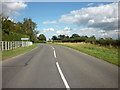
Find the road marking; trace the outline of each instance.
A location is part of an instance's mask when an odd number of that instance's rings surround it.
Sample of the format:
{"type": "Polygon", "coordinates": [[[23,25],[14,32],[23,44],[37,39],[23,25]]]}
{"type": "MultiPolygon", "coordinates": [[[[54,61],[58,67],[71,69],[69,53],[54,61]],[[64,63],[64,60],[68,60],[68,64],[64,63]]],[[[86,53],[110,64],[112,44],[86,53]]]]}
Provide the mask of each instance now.
{"type": "MultiPolygon", "coordinates": [[[[60,75],[66,88],[68,90],[70,90],[70,88],[63,74],[58,62],[56,62],[56,65],[60,75]]],[[[56,59],[56,54],[55,50],[53,46],[51,46],[54,51],[54,56],[56,59]]]]}
{"type": "Polygon", "coordinates": [[[51,46],[53,50],[55,49],[53,48],[55,47],[51,46]]]}
{"type": "Polygon", "coordinates": [[[56,59],[56,53],[54,49],[54,56],[56,59]]]}
{"type": "Polygon", "coordinates": [[[56,59],[56,54],[55,50],[53,46],[51,46],[54,51],[54,56],[56,59]]]}
{"type": "Polygon", "coordinates": [[[61,77],[67,90],[70,90],[70,88],[63,74],[58,62],[56,62],[57,67],[61,77]]]}

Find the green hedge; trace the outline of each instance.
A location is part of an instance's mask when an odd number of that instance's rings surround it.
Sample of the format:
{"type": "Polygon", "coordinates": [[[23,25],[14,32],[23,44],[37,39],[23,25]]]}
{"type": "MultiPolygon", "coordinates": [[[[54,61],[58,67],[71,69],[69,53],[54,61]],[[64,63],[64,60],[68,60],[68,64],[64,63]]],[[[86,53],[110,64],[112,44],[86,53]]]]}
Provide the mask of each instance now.
{"type": "Polygon", "coordinates": [[[34,43],[47,43],[45,41],[35,40],[34,43]]]}
{"type": "Polygon", "coordinates": [[[6,32],[2,32],[2,41],[21,41],[21,38],[29,38],[29,36],[16,33],[11,32],[7,32],[6,34],[6,32]]]}

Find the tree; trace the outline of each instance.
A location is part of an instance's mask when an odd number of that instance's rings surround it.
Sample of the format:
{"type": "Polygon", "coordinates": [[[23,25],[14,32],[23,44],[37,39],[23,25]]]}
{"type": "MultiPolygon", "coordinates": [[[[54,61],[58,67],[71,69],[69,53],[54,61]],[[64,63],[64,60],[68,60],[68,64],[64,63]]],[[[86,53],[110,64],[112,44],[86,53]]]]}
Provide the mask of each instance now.
{"type": "Polygon", "coordinates": [[[58,38],[60,40],[62,40],[67,36],[63,35],[59,35],[58,38]]]}
{"type": "Polygon", "coordinates": [[[15,31],[15,23],[13,21],[9,20],[9,17],[2,17],[2,22],[1,20],[2,24],[2,30],[7,33],[12,32],[14,29],[15,31]]]}
{"type": "Polygon", "coordinates": [[[77,34],[71,34],[73,35],[69,38],[78,38],[80,36],[77,34]]]}
{"type": "Polygon", "coordinates": [[[92,37],[86,38],[85,42],[92,43],[90,44],[95,44],[96,42],[96,37],[94,36],[90,36],[92,37]]]}
{"type": "Polygon", "coordinates": [[[37,34],[41,33],[40,32],[39,30],[34,30],[34,33],[37,38],[37,34]]]}
{"type": "Polygon", "coordinates": [[[69,39],[69,36],[66,36],[67,39],[69,39]]]}
{"type": "Polygon", "coordinates": [[[52,36],[52,40],[58,40],[57,36],[52,36]]]}
{"type": "Polygon", "coordinates": [[[40,41],[46,41],[46,38],[44,34],[40,34],[38,38],[40,41]]]}
{"type": "MultiPolygon", "coordinates": [[[[2,36],[5,37],[5,35],[11,36],[10,35],[11,33],[15,33],[23,35],[28,35],[26,36],[30,37],[30,41],[34,42],[35,41],[37,37],[36,36],[37,33],[35,29],[37,26],[37,24],[36,23],[31,20],[33,19],[30,19],[24,18],[24,21],[22,22],[18,22],[16,23],[13,21],[8,17],[2,17],[1,15],[0,20],[1,18],[2,28],[2,34],[3,32],[2,36]]],[[[14,38],[16,39],[15,36],[14,38]]]]}
{"type": "Polygon", "coordinates": [[[36,23],[31,20],[33,19],[30,19],[24,18],[23,26],[23,30],[25,30],[25,35],[26,33],[29,37],[30,35],[30,40],[33,41],[37,40],[36,39],[36,35],[35,37],[34,31],[37,26],[37,24],[36,23]]]}
{"type": "Polygon", "coordinates": [[[23,28],[23,23],[19,22],[17,22],[15,28],[16,26],[16,28],[15,32],[18,33],[26,35],[26,34],[23,28]]]}

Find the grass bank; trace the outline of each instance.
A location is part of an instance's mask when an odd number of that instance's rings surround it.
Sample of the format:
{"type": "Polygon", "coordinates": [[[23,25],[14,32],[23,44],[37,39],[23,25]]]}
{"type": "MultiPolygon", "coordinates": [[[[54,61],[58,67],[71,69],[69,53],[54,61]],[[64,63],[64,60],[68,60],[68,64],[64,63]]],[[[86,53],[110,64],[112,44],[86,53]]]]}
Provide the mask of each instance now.
{"type": "Polygon", "coordinates": [[[3,51],[2,54],[2,60],[4,60],[18,55],[21,54],[25,53],[39,46],[34,44],[31,46],[27,47],[23,47],[17,48],[13,50],[3,51]]]}
{"type": "Polygon", "coordinates": [[[120,66],[120,62],[118,62],[118,49],[113,47],[107,47],[95,45],[86,43],[56,43],[54,44],[66,46],[80,51],[88,54],[96,57],[104,60],[113,64],[120,66]]]}

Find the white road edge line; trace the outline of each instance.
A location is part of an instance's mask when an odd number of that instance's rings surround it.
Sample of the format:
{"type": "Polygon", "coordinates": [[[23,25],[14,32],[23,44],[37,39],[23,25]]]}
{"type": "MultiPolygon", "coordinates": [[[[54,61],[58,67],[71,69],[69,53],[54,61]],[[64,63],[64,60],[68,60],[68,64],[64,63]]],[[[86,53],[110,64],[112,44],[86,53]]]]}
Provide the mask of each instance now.
{"type": "Polygon", "coordinates": [[[60,67],[58,62],[56,62],[57,67],[61,77],[67,90],[70,90],[70,86],[68,85],[67,81],[64,76],[60,67]]]}

